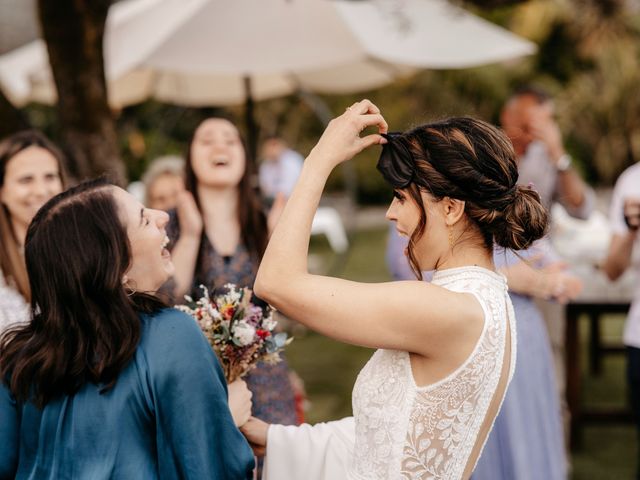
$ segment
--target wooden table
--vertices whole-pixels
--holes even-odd
[[[631,422],[631,412],[628,406],[620,408],[585,408],[582,399],[582,379],[579,325],[581,318],[585,316],[590,324],[590,332],[588,352],[589,358],[589,372],[594,375],[599,375],[601,371],[601,359],[604,354],[621,354],[625,351],[621,341],[616,345],[603,344],[600,336],[601,324],[607,314],[624,314],[628,312],[633,292],[637,280],[630,271],[620,281],[613,283],[607,280],[602,272],[591,266],[583,266],[579,268],[572,268],[584,281],[584,290],[578,299],[566,306],[566,320],[565,355],[567,382],[566,387],[567,404],[571,415],[570,430],[571,448],[581,446],[581,428],[584,423],[611,422]]]
[[[621,345],[614,345],[602,346],[600,338],[600,323],[603,319],[604,314],[628,312],[629,303],[596,303],[580,302],[568,304],[566,310],[566,370],[567,380],[566,393],[568,407],[571,415],[570,422],[570,432],[571,448],[579,447],[581,443],[581,426],[587,422],[631,422],[631,412],[628,407],[620,408],[584,408],[582,398],[582,375],[580,357],[579,322],[582,315],[586,314],[591,325],[589,349],[590,372],[599,374],[602,353],[623,353],[625,348]]]

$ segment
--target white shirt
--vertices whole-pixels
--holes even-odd
[[[260,166],[259,173],[259,181],[261,190],[264,196],[268,198],[274,198],[279,193],[283,193],[286,197],[290,196],[301,172],[304,159],[300,154],[290,149],[286,149],[279,157],[276,161],[263,161]]]
[[[613,192],[610,209],[610,222],[613,235],[624,235],[629,231],[624,219],[623,207],[625,199],[630,198],[635,198],[640,200],[640,163],[630,167],[621,174],[617,181]],[[631,308],[625,326],[623,340],[625,344],[636,348],[640,348],[640,282],[636,281]],[[638,278],[640,278],[640,265],[637,261],[630,266]],[[633,249],[637,251],[640,247],[640,236],[637,236]]]
[[[0,272],[0,334],[9,327],[19,323],[25,323],[29,321],[29,307],[19,292],[7,284],[1,270]]]
[[[540,141],[532,141],[528,147],[524,155],[518,159],[518,169],[519,175],[518,184],[527,186],[530,182],[539,194],[544,205],[547,209],[551,208],[552,203],[556,201],[562,205],[572,217],[586,220],[594,209],[595,203],[595,194],[592,188],[587,187],[585,191],[585,197],[581,206],[577,208],[572,207],[567,201],[563,194],[561,185],[559,181],[559,174],[556,167],[550,160],[548,151],[544,143]]]

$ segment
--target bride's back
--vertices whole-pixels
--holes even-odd
[[[454,371],[431,385],[420,386],[416,385],[408,352],[379,349],[359,375],[353,394],[353,404],[356,428],[356,438],[351,476],[358,478],[381,479],[422,478],[456,479],[469,477],[499,409],[515,365],[515,340],[514,319],[504,277],[486,269],[477,267],[463,267],[436,272],[433,283],[454,291],[471,293],[477,298],[485,313],[484,327],[471,354]]]

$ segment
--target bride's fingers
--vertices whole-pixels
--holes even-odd
[[[352,112],[360,115],[365,114],[380,114],[380,109],[368,99],[364,99],[363,101],[357,102],[347,109],[348,112]]]
[[[379,134],[372,134],[364,137],[360,138],[359,143],[360,151],[364,150],[369,147],[375,145],[382,145],[388,142],[387,140]]]
[[[382,115],[378,113],[379,114],[368,114],[360,115],[358,118],[360,128],[360,132],[371,126],[378,126],[378,133],[388,133],[388,125],[386,121]]]
[[[346,108],[345,112],[349,112],[354,111],[354,113],[357,106],[358,106],[359,102],[356,102],[350,106]]]

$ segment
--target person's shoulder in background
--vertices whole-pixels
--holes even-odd
[[[615,190],[618,190],[619,188],[623,188],[628,191],[624,193],[634,193],[640,198],[640,163],[637,163],[624,170],[618,178],[616,182]]]
[[[298,152],[292,149],[288,149],[281,155],[280,161],[288,165],[294,165],[301,167],[304,161],[304,157]]]

